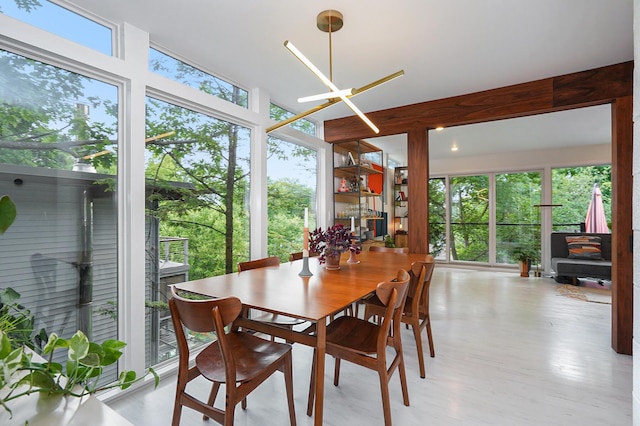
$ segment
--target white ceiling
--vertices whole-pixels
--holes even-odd
[[[148,32],[152,43],[162,49],[247,89],[260,88],[268,92],[274,102],[293,111],[306,110],[310,105],[297,103],[297,97],[327,91],[323,84],[283,46],[288,39],[325,73],[329,74],[329,37],[316,28],[316,17],[322,10],[337,9],[344,15],[344,27],[333,35],[333,80],[339,88],[359,87],[401,69],[405,71],[404,76],[352,98],[353,102],[366,112],[475,92],[633,60],[633,0],[348,0],[270,0],[217,1],[213,0],[67,0],[60,3],[80,7],[115,25],[127,22]],[[430,135],[430,154],[434,159],[449,156],[451,143],[455,140],[460,148],[457,155],[475,155],[488,152],[606,143],[610,142],[609,107],[601,106],[586,109],[449,129]],[[309,117],[320,121],[354,114],[345,106],[339,103]],[[383,138],[388,141],[405,140],[403,136]]]

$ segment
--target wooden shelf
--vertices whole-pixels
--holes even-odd
[[[335,214],[334,223],[344,223],[351,220],[350,216],[353,215],[355,219],[355,224],[358,229],[358,233],[362,233],[362,227],[367,226],[365,222],[370,220],[379,225],[381,220],[385,220],[384,216],[369,216],[370,212],[377,214],[384,209],[384,181],[385,171],[383,165],[383,153],[381,149],[363,140],[333,143],[334,162],[335,166],[333,171],[334,183],[334,210]],[[358,190],[346,192],[338,192],[338,188],[345,188],[354,188]],[[378,192],[372,192],[360,190],[365,187]],[[347,211],[351,212],[349,216],[341,216]],[[346,185],[342,181],[346,180]],[[369,227],[373,227],[370,222]]]

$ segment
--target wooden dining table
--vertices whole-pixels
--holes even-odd
[[[303,344],[315,348],[316,364],[316,372],[315,425],[322,425],[323,417],[326,335],[327,320],[375,290],[378,283],[393,279],[400,268],[408,270],[412,262],[425,259],[425,254],[412,254],[364,251],[357,256],[359,263],[347,263],[348,255],[343,253],[340,270],[327,270],[318,262],[318,258],[309,258],[309,266],[313,276],[303,277],[299,275],[303,266],[303,260],[283,263],[275,267],[266,267],[175,284],[176,288],[215,298],[234,296],[239,298],[245,307],[301,319],[308,321],[315,325],[315,333],[310,333],[253,321],[249,318],[238,318],[236,325],[260,332],[283,338],[288,341]]]

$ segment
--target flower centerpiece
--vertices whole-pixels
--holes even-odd
[[[327,269],[339,269],[339,260],[342,253],[348,250],[357,254],[361,252],[361,246],[355,243],[350,229],[345,227],[341,224],[336,224],[326,229],[318,228],[311,232],[309,236],[309,248],[310,252],[314,252],[319,254],[319,263],[323,264],[327,263],[329,265],[337,260],[337,267],[333,267],[327,266]]]

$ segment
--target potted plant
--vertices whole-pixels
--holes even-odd
[[[82,397],[113,388],[126,389],[150,374],[154,375],[156,388],[159,381],[157,373],[150,367],[144,376],[138,377],[134,371],[122,371],[115,383],[99,384],[104,367],[115,363],[121,356],[126,343],[116,340],[107,340],[100,344],[90,341],[82,331],[78,331],[69,339],[64,339],[53,333],[48,337],[41,354],[37,354],[38,344],[34,345],[31,337],[33,330],[33,316],[28,309],[18,303],[19,294],[10,288],[0,291],[0,405],[11,415],[11,402],[17,399],[27,397],[32,394],[44,395],[50,397]],[[67,360],[65,365],[53,361],[53,355],[56,350],[67,350]],[[44,330],[36,336],[41,338]]]
[[[394,248],[396,247],[395,241],[391,235],[385,235],[384,240],[384,245],[385,247]]]
[[[531,266],[531,261],[535,258],[536,254],[535,250],[534,250],[528,246],[520,246],[515,249],[513,253],[513,257],[519,264],[521,277],[528,277]]]
[[[357,254],[361,252],[361,246],[355,243],[350,229],[345,227],[341,224],[335,224],[327,229],[317,228],[310,233],[309,238],[309,251],[319,253],[319,264],[326,264],[326,269],[340,269],[339,263],[341,254],[346,251],[349,250]]]

